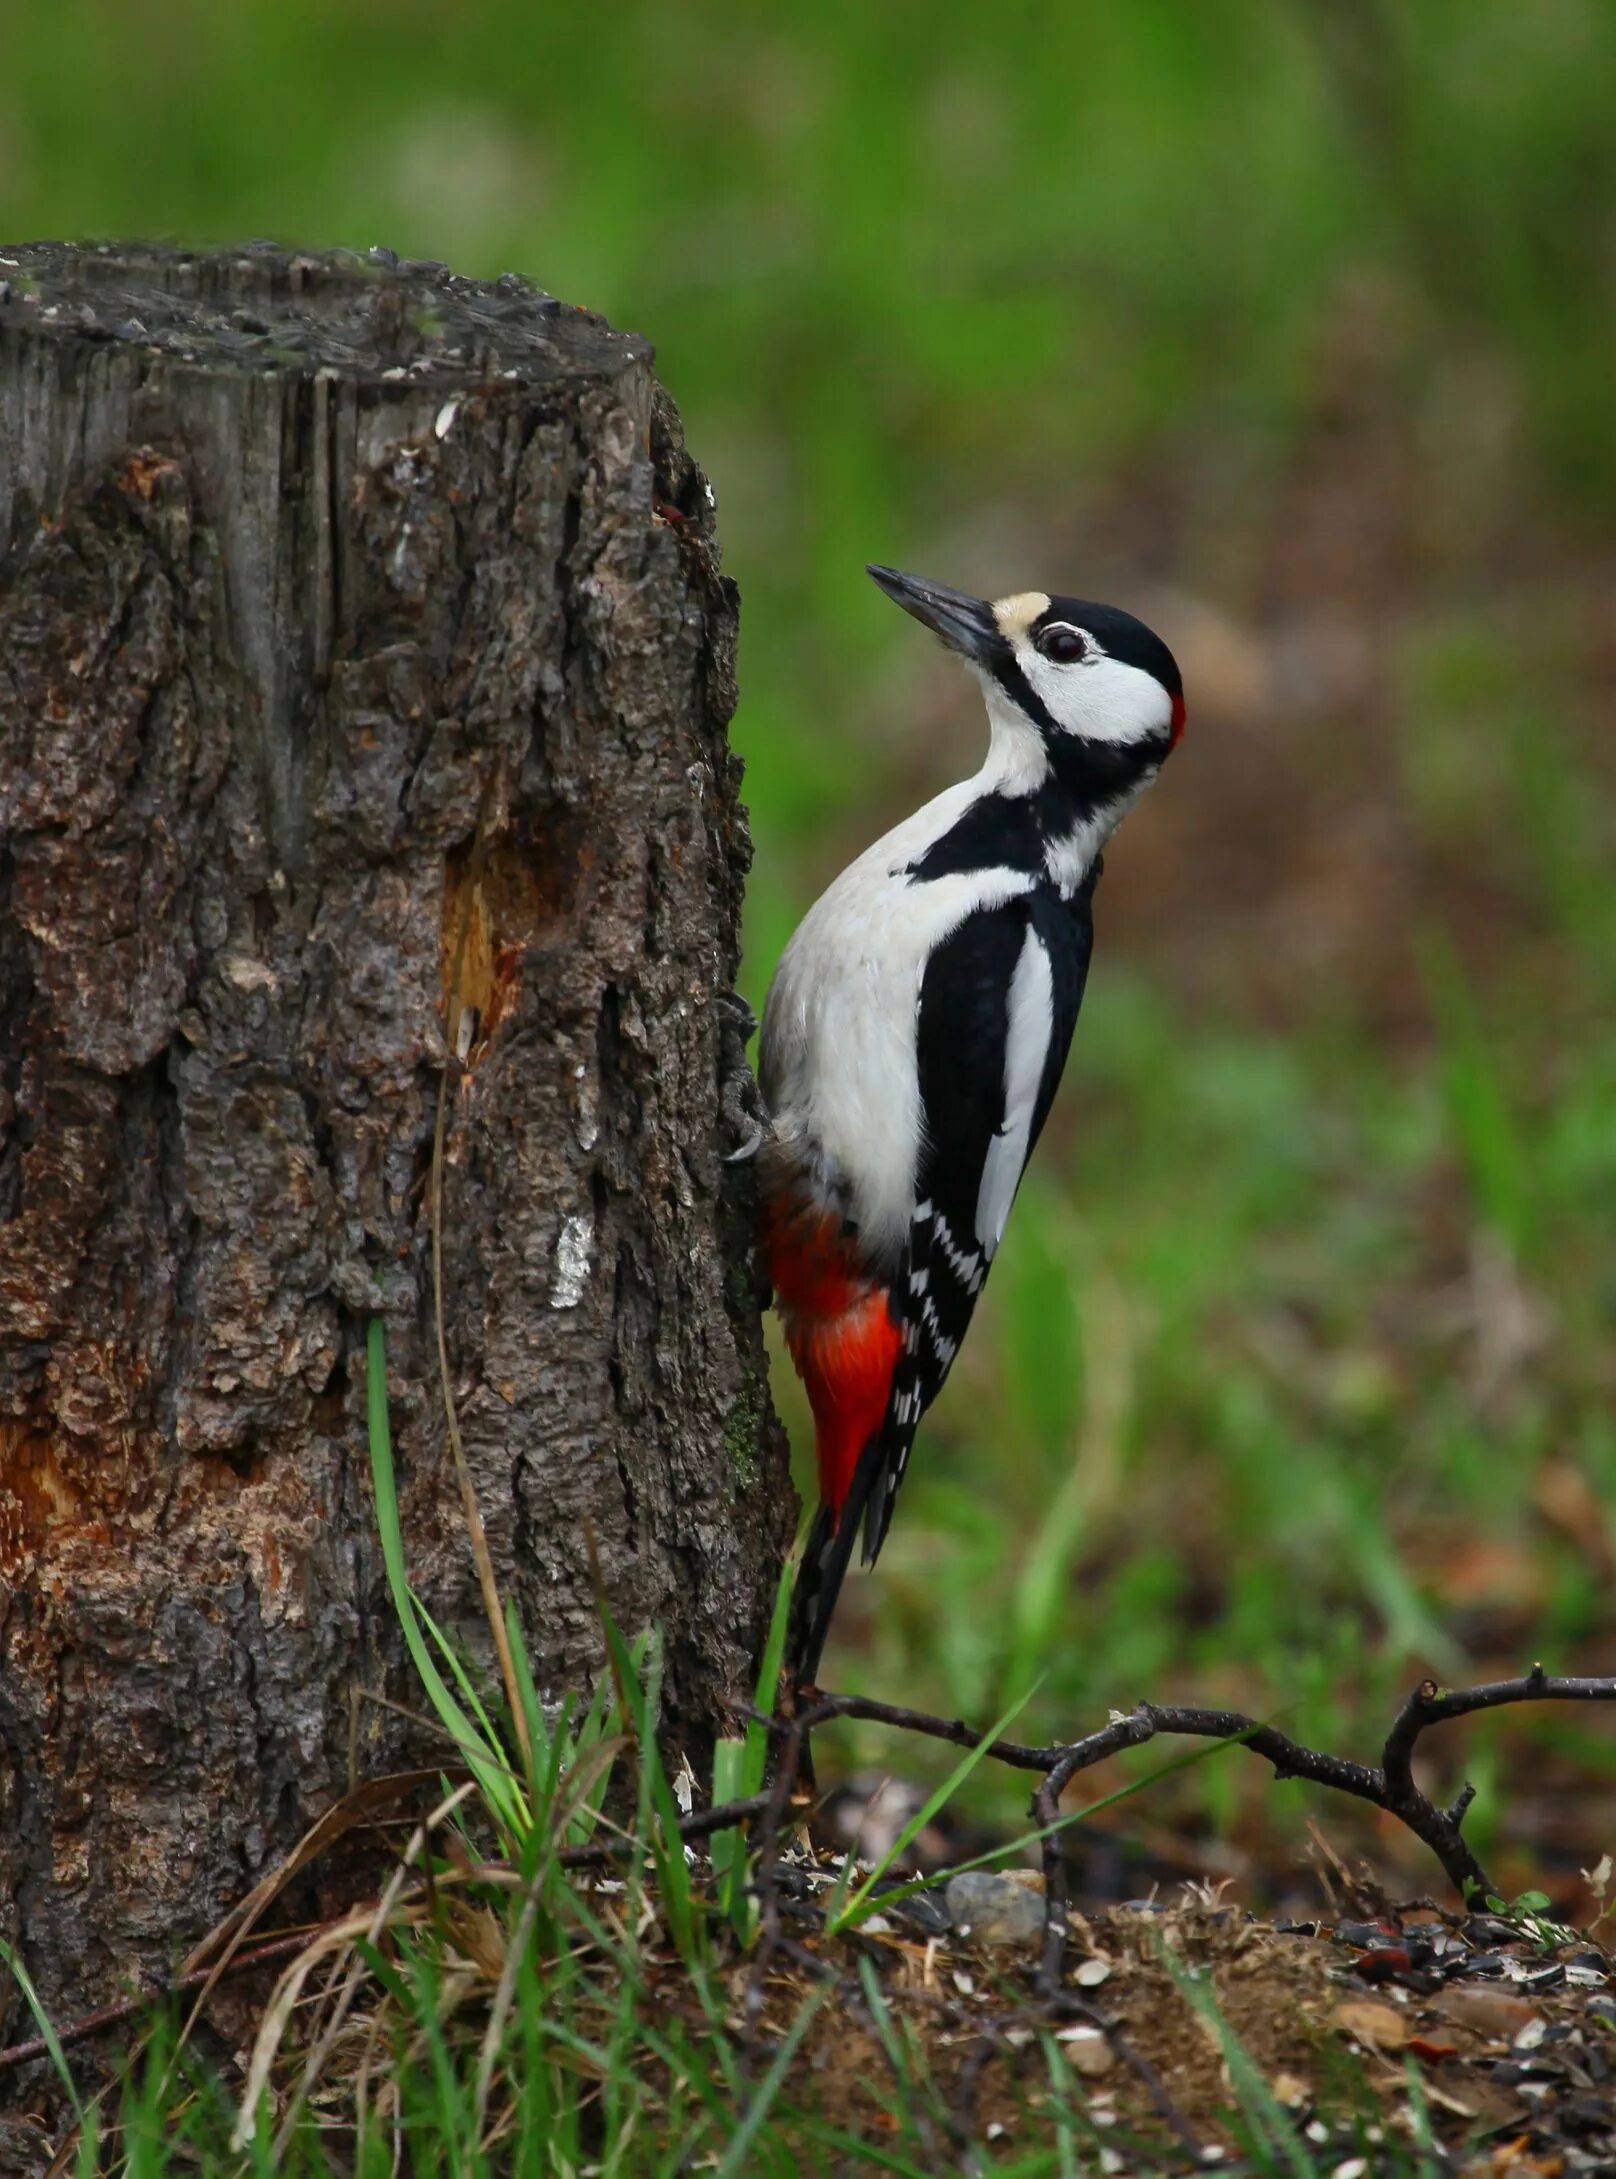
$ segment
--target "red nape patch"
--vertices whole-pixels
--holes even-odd
[[[1171,733],[1170,748],[1176,748],[1183,735],[1186,722],[1186,709],[1184,697],[1181,693],[1171,697]]]
[[[866,1277],[840,1220],[814,1207],[777,1199],[765,1205],[765,1239],[777,1303],[794,1363],[805,1385],[816,1426],[816,1447],[822,1501],[839,1517],[860,1457],[884,1418],[901,1339],[884,1292]]]

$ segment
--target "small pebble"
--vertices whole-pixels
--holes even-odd
[[[1067,2063],[1084,2079],[1102,2078],[1113,2069],[1115,2062],[1114,2054],[1100,2031],[1091,2027],[1074,2027],[1060,2031],[1056,2039],[1064,2046]]]
[[[1037,1938],[1043,1929],[1044,1903],[1041,1893],[1010,1877],[983,1870],[957,1875],[948,1882],[944,1895],[948,1916],[962,1936],[982,1945],[994,1946],[1028,1944]]]

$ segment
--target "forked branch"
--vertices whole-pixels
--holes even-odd
[[[1436,1725],[1477,1712],[1525,1702],[1616,1702],[1616,1677],[1551,1677],[1536,1663],[1520,1677],[1453,1691],[1424,1680],[1409,1693],[1386,1738],[1378,1765],[1369,1765],[1305,1746],[1272,1725],[1235,1711],[1145,1702],[1074,1743],[1039,1746],[998,1739],[988,1755],[1012,1768],[1042,1773],[1033,1797],[1033,1816],[1041,1831],[1046,1894],[1045,1942],[1041,1981],[1046,1991],[1058,1987],[1064,1941],[1066,1881],[1060,1834],[1062,1793],[1075,1777],[1112,1756],[1166,1734],[1241,1744],[1270,1764],[1276,1778],[1295,1778],[1346,1793],[1393,1816],[1427,1845],[1462,1898],[1481,1900],[1495,1893],[1494,1885],[1461,1832],[1474,1792],[1467,1784],[1446,1809],[1433,1801],[1414,1778],[1413,1760],[1423,1733]],[[976,1747],[981,1736],[963,1723],[868,1699],[806,1690],[781,1752],[788,1767],[810,1729],[838,1717],[876,1722],[962,1747]]]

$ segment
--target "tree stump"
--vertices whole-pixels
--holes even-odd
[[[106,1999],[205,1931],[346,1784],[397,1758],[402,1727],[366,1695],[407,1692],[375,1542],[363,1413],[366,1321],[383,1313],[410,1573],[433,1614],[488,1649],[445,1432],[433,1313],[429,1184],[440,1081],[445,1081],[444,1302],[451,1383],[500,1581],[518,1604],[544,1691],[590,1678],[601,1652],[586,1535],[620,1624],[666,1631],[669,1730],[698,1756],[722,1698],[745,1691],[793,1512],[761,1346],[749,1175],[722,1166],[720,995],[733,981],[747,830],[724,730],[734,704],[735,589],[718,574],[711,497],[642,343],[509,277],[489,286],[379,254],[40,247],[0,251],[0,1924],[61,2016]],[[445,1037],[455,953],[461,953],[454,1052]]]

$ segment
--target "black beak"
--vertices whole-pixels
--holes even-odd
[[[985,667],[1004,650],[1004,641],[988,602],[885,566],[869,565],[867,572],[891,599],[972,662]]]

